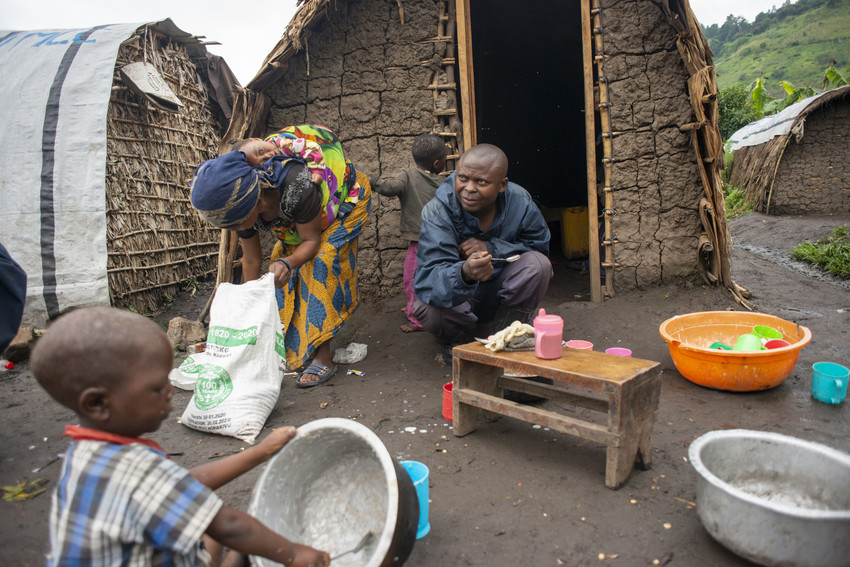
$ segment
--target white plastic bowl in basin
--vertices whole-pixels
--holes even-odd
[[[696,439],[689,447],[690,462],[699,475],[697,486],[697,510],[704,527],[715,539],[740,556],[761,565],[805,567],[845,567],[850,564],[850,456],[827,446],[775,433],[744,430],[722,430],[707,433]]]

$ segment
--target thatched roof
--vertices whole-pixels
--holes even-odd
[[[301,2],[300,6],[287,26],[280,40],[266,57],[260,70],[245,88],[257,92],[261,92],[270,84],[274,83],[286,70],[286,64],[292,56],[303,49],[309,53],[309,41],[311,30],[326,14],[326,7],[330,0],[307,0]]]
[[[730,138],[734,154],[732,171],[729,182],[733,186],[744,191],[747,201],[754,203],[756,210],[769,212],[770,198],[782,158],[792,139],[800,140],[805,132],[805,123],[808,116],[826,105],[846,98],[850,92],[850,84],[802,100],[788,107],[776,115],[772,115],[747,125],[733,134]]]

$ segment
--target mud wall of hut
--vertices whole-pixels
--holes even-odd
[[[697,275],[697,244],[701,229],[698,206],[703,191],[689,135],[678,128],[694,120],[688,97],[686,71],[676,45],[676,37],[658,2],[647,0],[606,0],[603,4],[604,45],[612,122],[615,260],[618,265],[614,281],[618,292]],[[290,59],[283,79],[264,91],[272,101],[267,131],[295,123],[321,123],[337,132],[354,164],[372,178],[391,175],[412,164],[410,145],[419,133],[439,130],[434,114],[434,93],[425,87],[439,79],[441,57],[446,53],[446,43],[437,38],[442,1],[402,2],[405,24],[401,24],[398,4],[377,0],[358,0],[327,5],[332,14],[312,30],[303,50]],[[360,285],[367,295],[385,296],[399,293],[406,243],[398,237],[398,200],[374,195],[371,220],[361,240]],[[584,137],[584,132],[568,133]]]
[[[658,3],[644,0],[604,0],[602,4],[603,37],[612,129],[612,166],[614,258],[617,265],[614,278],[615,290],[622,291],[695,276],[697,269],[697,245],[701,230],[698,205],[704,191],[694,155],[690,134],[680,131],[680,127],[694,120],[687,87],[688,75],[676,46],[676,35]]]
[[[440,60],[447,47],[443,41],[436,41],[440,2],[403,2],[404,24],[400,24],[399,5],[381,0],[363,0],[328,4],[331,16],[313,30],[304,50],[289,60],[284,78],[264,92],[273,100],[268,125],[270,131],[290,124],[315,123],[329,127],[338,134],[348,157],[372,179],[392,175],[413,164],[410,150],[413,139],[422,133],[435,131],[434,94],[426,88],[440,71]],[[395,295],[400,291],[404,257],[408,243],[399,237],[399,200],[374,193],[369,223],[361,238],[358,264],[361,290],[368,297]]]
[[[850,99],[846,98],[825,105],[815,111],[806,118],[802,137],[798,138],[792,135],[779,164],[770,201],[770,214],[829,214],[837,212],[850,212]]]

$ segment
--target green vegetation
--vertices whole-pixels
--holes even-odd
[[[752,93],[742,84],[738,83],[720,90],[718,95],[719,125],[722,138],[726,141],[736,131],[761,117],[753,108],[749,101]],[[731,161],[731,153],[727,159]]]
[[[745,201],[745,192],[729,184],[729,177],[731,173],[733,162],[733,154],[730,149],[730,143],[724,145],[724,167],[721,173],[723,185],[725,209],[727,220],[749,213],[753,211],[753,203]]]
[[[718,83],[719,128],[723,140],[728,140],[736,131],[752,122],[780,111],[794,103],[823,91],[849,84],[845,77],[850,77],[850,39],[846,30],[850,29],[850,0],[799,0],[793,4],[786,0],[781,6],[759,14],[751,24],[743,17],[729,15],[722,25],[715,24],[702,28],[713,54]],[[746,202],[744,192],[728,184],[732,163],[732,153],[726,147],[723,177],[727,219],[753,211],[753,204]]]
[[[181,290],[184,292],[188,292],[194,297],[200,287],[200,283],[197,279],[189,278],[183,282]]]
[[[731,219],[753,211],[753,204],[746,201],[744,192],[727,184],[724,184],[725,206],[727,219]]]
[[[826,270],[836,276],[845,279],[850,278],[850,239],[848,239],[848,226],[844,225],[835,229],[830,236],[815,243],[805,241],[794,248],[791,253],[793,259],[808,262]]]
[[[744,18],[730,15],[722,25],[713,24],[703,29],[713,53],[718,79],[718,86],[722,90],[737,83],[749,84],[757,78],[765,78],[768,96],[779,99],[785,98],[788,92],[779,82],[784,81],[791,85],[813,85],[825,90],[823,69],[833,67],[844,76],[850,76],[850,38],[846,32],[850,27],[850,3],[845,0],[799,0],[792,5],[787,0],[781,7],[759,14],[751,24]]]

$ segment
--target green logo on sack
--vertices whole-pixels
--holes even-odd
[[[284,337],[279,333],[275,333],[275,350],[282,358],[286,358]]]
[[[196,363],[196,361],[191,357],[187,357],[179,367],[180,371],[186,374],[195,374],[200,372],[202,365]]]
[[[211,364],[202,364],[194,391],[194,403],[199,410],[207,410],[215,407],[222,403],[233,391],[233,386],[232,381],[227,371],[223,368],[219,366]]]
[[[250,327],[246,329],[237,329],[221,326],[211,326],[208,331],[207,342],[225,347],[230,347],[256,344],[259,330],[257,326]]]

